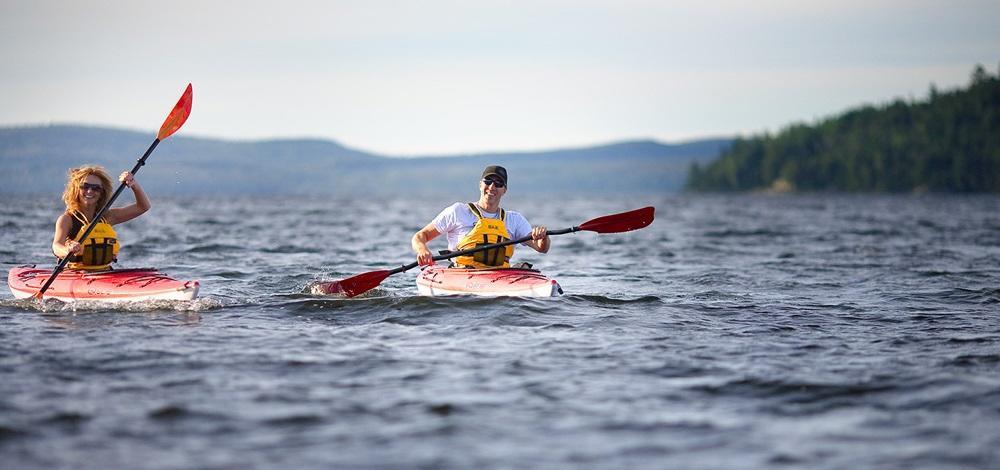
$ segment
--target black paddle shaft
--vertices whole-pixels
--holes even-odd
[[[123,191],[126,186],[123,181],[108,201],[89,223],[79,240],[85,240],[87,236],[91,233],[96,226],[96,224],[104,215]],[[40,298],[53,282],[59,273],[64,270],[69,261],[70,255],[63,258],[47,280],[40,289],[36,296]],[[146,160],[161,140],[157,138],[152,143],[142,157],[138,159],[136,164],[130,172],[134,176],[145,164]]]
[[[432,260],[439,261],[472,254],[478,252],[525,242],[532,239],[531,234],[517,239],[491,244],[478,246],[464,250],[451,252],[433,257]],[[412,262],[389,271],[387,275],[395,274],[409,270],[418,266],[418,262]],[[548,231],[547,235],[560,235],[575,232],[582,229],[578,226],[570,228]]]

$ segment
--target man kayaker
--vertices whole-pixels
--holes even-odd
[[[124,171],[118,179],[132,190],[136,203],[124,207],[108,209],[85,240],[79,240],[79,236],[83,233],[102,207],[112,198],[112,181],[102,166],[84,166],[70,170],[62,198],[66,206],[66,210],[56,221],[52,246],[52,251],[58,258],[71,257],[66,268],[98,271],[110,269],[110,264],[115,261],[120,248],[116,234],[112,226],[136,218],[150,209],[151,204],[146,194],[130,172]]]
[[[469,203],[457,202],[441,211],[429,224],[412,236],[411,244],[419,264],[424,266],[436,264],[426,244],[441,234],[447,235],[449,251],[457,251],[524,237],[530,234],[531,239],[523,244],[541,253],[549,252],[550,240],[545,226],[532,227],[523,215],[517,212],[501,209],[500,202],[507,190],[508,174],[503,166],[491,165],[485,168],[479,182],[479,201]],[[491,268],[510,267],[510,259],[514,250],[512,244],[455,258],[453,262],[456,267],[471,268]]]

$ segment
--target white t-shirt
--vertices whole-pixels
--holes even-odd
[[[449,250],[455,251],[459,241],[470,232],[478,220],[468,207],[468,203],[458,202],[442,210],[431,222],[439,232],[447,236]],[[506,210],[505,225],[512,240],[531,235],[532,227],[524,216],[514,211]],[[499,213],[488,213],[479,208],[484,218],[494,218],[499,219]]]

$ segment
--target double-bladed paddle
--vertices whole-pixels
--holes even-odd
[[[163,123],[155,139],[130,172],[135,175],[145,163],[146,160],[159,143],[177,131],[184,123],[191,113],[193,93],[193,85],[189,84],[177,103]],[[97,223],[109,209],[125,188],[123,181],[113,195],[87,226],[79,240],[85,240],[95,227]],[[65,268],[71,258],[68,254],[60,262],[34,297],[39,300],[55,279]]]
[[[599,233],[620,233],[640,229],[649,225],[654,220],[654,207],[651,206],[626,212],[599,217],[570,228],[548,231],[548,235],[560,235],[584,230]],[[381,270],[364,273],[342,280],[318,283],[313,285],[314,292],[320,292],[324,294],[341,294],[347,297],[354,297],[376,287],[386,278],[390,275],[406,271],[418,266],[417,261],[391,270]],[[449,253],[432,257],[436,261],[453,258],[496,248],[525,242],[531,239],[531,235],[495,244],[483,245],[469,249]]]

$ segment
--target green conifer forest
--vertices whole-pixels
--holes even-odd
[[[736,139],[718,158],[704,165],[691,164],[685,188],[694,191],[742,191],[763,190],[786,191],[909,192],[916,191],[951,192],[1000,192],[1000,75],[991,75],[980,65],[972,73],[968,87],[942,93],[932,85],[926,99],[910,101],[899,100],[885,105],[860,107],[810,125],[793,125],[775,134]]]

